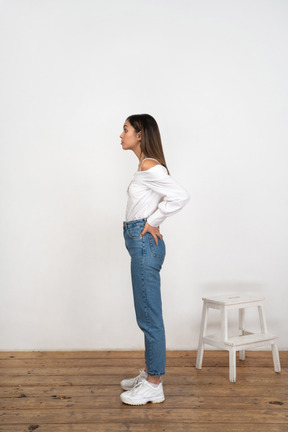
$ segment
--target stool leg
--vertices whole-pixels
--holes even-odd
[[[245,333],[244,326],[245,314],[245,310],[244,308],[240,308],[239,311],[239,330],[240,330],[242,335],[246,334]],[[239,353],[239,359],[241,360],[245,360],[245,350],[240,350]]]
[[[258,307],[258,311],[260,323],[261,331],[262,333],[266,334],[268,333],[267,328],[267,326],[264,312],[263,305],[259,305]]]
[[[230,348],[232,349],[229,349],[229,378],[230,382],[236,382],[236,352],[234,348]]]
[[[224,307],[221,307],[221,336],[223,341],[226,342],[228,338],[228,314],[227,310],[224,305]]]
[[[282,372],[281,371],[280,361],[279,357],[278,344],[276,340],[274,340],[271,345],[272,349],[273,360],[274,364],[274,371],[278,373]]]
[[[208,308],[204,300],[203,307],[201,323],[198,348],[197,354],[196,365],[197,370],[202,368],[203,355],[204,349],[203,337],[205,336],[207,324],[207,320]]]

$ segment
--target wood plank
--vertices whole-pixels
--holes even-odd
[[[54,376],[42,376],[40,377],[36,375],[12,376],[2,376],[0,379],[1,386],[35,386],[39,385],[50,386],[75,386],[112,385],[116,385],[120,383],[123,378],[123,374],[121,375],[108,375],[80,376],[76,375]],[[225,385],[229,384],[228,373],[221,376],[218,374],[212,375],[206,374],[205,370],[197,371],[197,374],[188,372],[182,375],[165,375],[165,381],[163,378],[163,383],[169,385],[198,385],[198,383],[216,385]],[[237,382],[234,383],[235,387],[248,384],[260,385],[288,385],[288,375],[275,373],[271,370],[271,374],[263,376],[257,375],[241,375],[237,374]]]
[[[115,366],[115,359],[113,358],[104,359],[106,358],[94,359],[84,357],[75,359],[62,358],[58,359],[48,358],[43,359],[23,359],[19,358],[15,359],[0,359],[0,368],[5,367],[24,367],[34,368],[39,367],[99,367],[103,366],[108,367]],[[237,367],[265,367],[269,368],[273,367],[273,362],[272,353],[268,353],[266,357],[258,357],[247,355],[245,361],[242,361],[237,358]],[[196,361],[196,355],[191,357],[167,358],[167,367],[175,367],[179,366],[184,367],[195,367]],[[205,357],[203,361],[203,367],[229,367],[229,356],[227,352],[224,356],[213,358]],[[131,358],[121,359],[117,359],[117,365],[120,367],[136,367],[134,369],[143,368],[145,364],[144,359]],[[282,367],[283,369],[288,366],[288,356],[287,359],[280,357]]]
[[[24,359],[41,359],[46,358],[59,359],[63,358],[72,359],[82,358],[93,359],[131,359],[129,358],[144,359],[145,357],[143,350],[132,351],[120,350],[110,351],[92,350],[90,351],[26,351],[10,351],[12,352],[4,351],[0,352],[0,358],[3,359],[15,358]],[[167,356],[179,358],[189,356],[189,351],[167,351]],[[191,350],[190,353],[194,353]]]
[[[98,376],[113,375],[127,377],[132,377],[138,375],[139,371],[135,368],[114,366],[109,366],[103,367],[74,367],[64,368],[56,367],[18,368],[15,367],[11,368],[1,368],[1,376],[24,376],[28,375],[39,376],[64,376],[68,373],[69,375],[84,376]],[[269,376],[274,372],[273,368],[261,367],[256,368],[254,367],[248,367],[237,370],[237,375],[240,377],[245,375],[254,376],[252,375]],[[171,367],[166,369],[166,373],[164,378],[174,376],[182,376],[187,373],[191,376],[199,374],[201,372],[195,368]],[[225,376],[226,378],[228,372],[228,368],[218,367],[201,368],[204,375],[208,376],[212,376],[216,375],[221,377]],[[280,371],[282,376],[288,376],[288,369]]]
[[[59,424],[48,424],[34,425],[34,427],[38,426],[40,427],[33,430],[36,432],[115,432],[147,432],[147,422],[138,424],[132,423],[120,424],[122,423],[82,424],[71,424],[67,425]],[[231,432],[247,432],[247,430],[251,430],[251,424],[219,423],[201,423],[203,424],[175,423],[172,424],[159,422],[157,423],[149,423],[149,432]],[[262,425],[253,424],[253,432],[287,432],[287,425],[283,424],[260,424]],[[21,425],[9,425],[9,432],[31,432],[33,425],[28,423]],[[0,427],[0,432],[7,432],[7,426]]]
[[[27,359],[43,359],[47,358],[56,359],[79,359],[83,358],[92,359],[129,359],[133,358],[138,359],[145,359],[144,351],[124,351],[120,350],[110,351],[99,351],[94,351],[17,351],[0,351],[0,359],[8,359],[12,358]],[[196,362],[197,351],[193,350],[191,351],[167,350],[167,358],[188,358],[192,357]],[[227,358],[228,351],[210,350],[204,350],[204,357],[216,360],[217,361],[223,358]],[[246,351],[247,356],[257,359],[258,358],[270,358],[271,350],[266,350],[264,351]],[[279,351],[280,357],[281,358],[288,360],[288,351]]]
[[[100,410],[90,409],[76,410],[68,408],[64,410],[17,410],[5,411],[0,416],[0,424],[3,425],[28,423],[32,424],[44,424],[55,423],[59,424],[106,423],[154,423],[158,422],[169,423],[177,423],[181,422],[190,423],[197,423],[218,422],[220,418],[222,422],[260,424],[270,423],[277,424],[287,424],[287,410],[259,410],[255,413],[254,409],[250,411],[244,410],[228,410],[224,409],[214,410],[201,409],[196,410],[186,409],[159,409],[158,404],[149,404],[139,407],[126,405],[122,404],[121,408],[99,409]],[[133,421],[131,418],[131,409],[133,409]]]
[[[271,399],[280,400],[288,395],[288,388],[286,385],[282,386],[270,386],[258,384],[257,386],[253,384],[251,385],[240,386],[233,383],[227,382],[227,385],[219,387],[209,384],[198,383],[197,386],[183,385],[165,385],[164,388],[166,396],[177,396],[181,398],[191,396],[213,396],[218,397],[220,395],[225,396],[258,397],[260,394],[270,396]],[[121,390],[120,383],[116,385],[88,386],[66,386],[48,387],[38,386],[0,387],[0,398],[43,397],[52,397],[53,395],[74,397],[72,396],[86,397],[91,395],[106,396],[112,396],[118,391],[120,395]]]
[[[191,396],[187,397],[183,400],[180,396],[171,395],[167,398],[167,393],[165,403],[159,404],[158,409],[201,409],[223,409],[224,406],[227,410],[240,410],[244,409],[249,410],[280,410],[285,409],[287,412],[288,400],[287,395],[276,401],[270,397],[247,397],[243,398],[238,396],[230,397],[221,396],[217,394],[217,397],[213,396]],[[50,397],[32,398],[34,397],[16,398],[0,398],[0,410],[36,410],[38,407],[40,410],[57,409],[63,409],[67,407],[72,407],[76,410],[81,409],[107,409],[113,407],[121,407],[122,403],[119,396],[122,391],[116,390],[114,394],[105,396],[93,395],[86,397],[60,395],[53,395]]]

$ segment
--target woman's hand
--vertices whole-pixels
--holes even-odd
[[[144,228],[140,235],[141,238],[146,232],[152,233],[151,234],[155,241],[156,245],[158,245],[158,236],[161,240],[162,238],[158,227],[154,227],[148,224],[147,220]]]

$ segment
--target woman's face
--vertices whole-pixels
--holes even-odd
[[[140,146],[141,138],[141,132],[137,133],[128,120],[126,120],[123,126],[123,131],[120,136],[121,140],[121,144],[123,149],[126,150],[131,149],[129,150],[134,150]]]

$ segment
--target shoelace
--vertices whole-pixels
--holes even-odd
[[[141,387],[143,385],[143,381],[142,381],[138,383],[133,387],[133,389],[131,391],[131,395],[134,395],[137,389]]]
[[[136,377],[134,384],[134,388],[136,384],[137,385],[140,381],[142,378],[143,377],[140,376]]]
[[[142,371],[143,372],[145,371],[143,370],[138,371],[140,372],[140,375],[135,378],[135,382],[134,386],[139,383],[139,381],[143,379]]]

